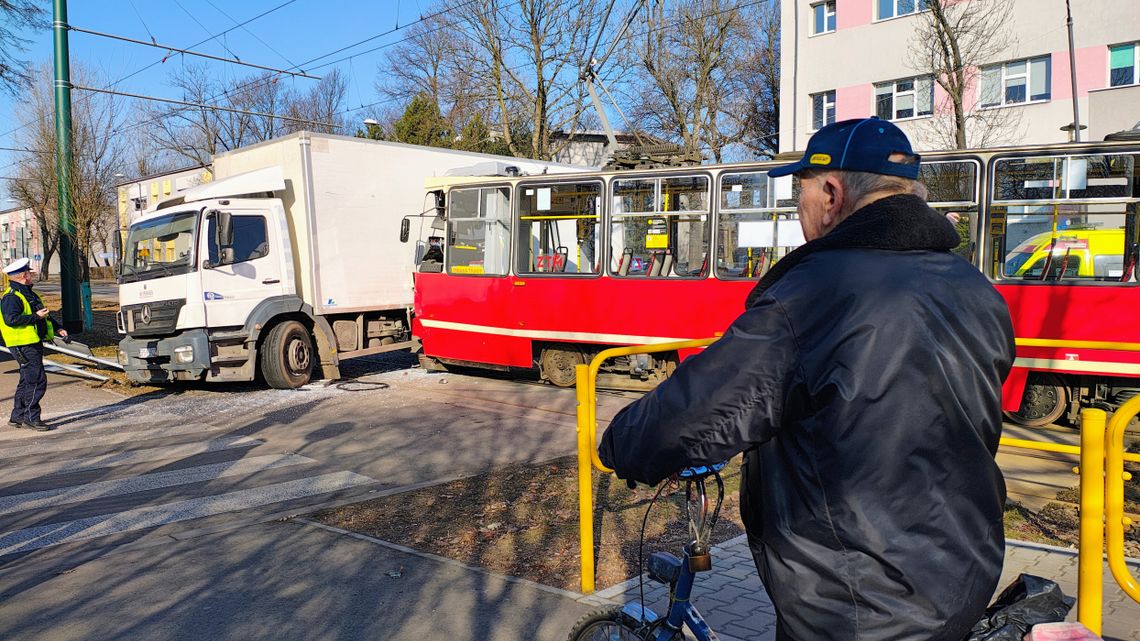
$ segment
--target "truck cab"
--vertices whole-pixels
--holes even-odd
[[[254,380],[260,348],[262,373],[272,387],[295,387],[308,382],[316,359],[311,331],[331,335],[327,322],[320,322],[297,296],[291,235],[282,199],[250,196],[278,193],[286,188],[280,171],[273,168],[192,189],[183,196],[161,204],[129,228],[120,275],[119,331],[127,336],[120,341],[118,358],[133,382],[150,383],[178,380]],[[336,369],[335,349],[324,355],[325,366]]]

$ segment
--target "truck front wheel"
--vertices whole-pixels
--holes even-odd
[[[298,321],[286,321],[272,327],[262,346],[260,353],[260,368],[266,382],[270,387],[278,389],[295,389],[303,386],[311,380],[314,352],[311,338],[307,329]]]

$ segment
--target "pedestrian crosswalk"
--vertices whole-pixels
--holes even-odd
[[[373,478],[346,471],[331,470],[313,459],[293,453],[268,451],[263,441],[252,437],[216,434],[218,428],[198,423],[188,423],[151,431],[139,429],[53,439],[0,451],[0,558],[65,543],[83,541],[314,497],[377,483]],[[173,438],[194,441],[171,443]]]

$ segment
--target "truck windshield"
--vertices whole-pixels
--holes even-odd
[[[187,273],[193,270],[194,262],[195,233],[198,211],[173,213],[144,220],[131,227],[124,249],[121,277],[122,282],[142,280],[164,276]]]

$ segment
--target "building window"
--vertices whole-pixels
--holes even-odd
[[[1025,59],[982,68],[981,99],[981,106],[990,107],[1050,100],[1051,74],[1051,59],[1048,55],[1030,59]]]
[[[1140,67],[1140,46],[1135,43],[1110,47],[1110,74],[1109,85],[1115,87],[1136,84],[1140,81],[1137,77],[1137,71]]]
[[[927,10],[928,6],[927,0],[877,0],[877,8],[878,14],[877,19],[881,20],[915,13]]]
[[[832,32],[836,31],[836,4],[835,0],[830,0],[825,2],[821,2],[811,5],[813,16],[813,35]]]
[[[824,126],[835,122],[836,112],[836,103],[835,90],[812,95],[813,117],[813,129],[818,130]]]
[[[885,120],[896,120],[931,115],[933,111],[933,80],[929,77],[917,77],[884,83],[875,84],[875,110],[878,117]]]

